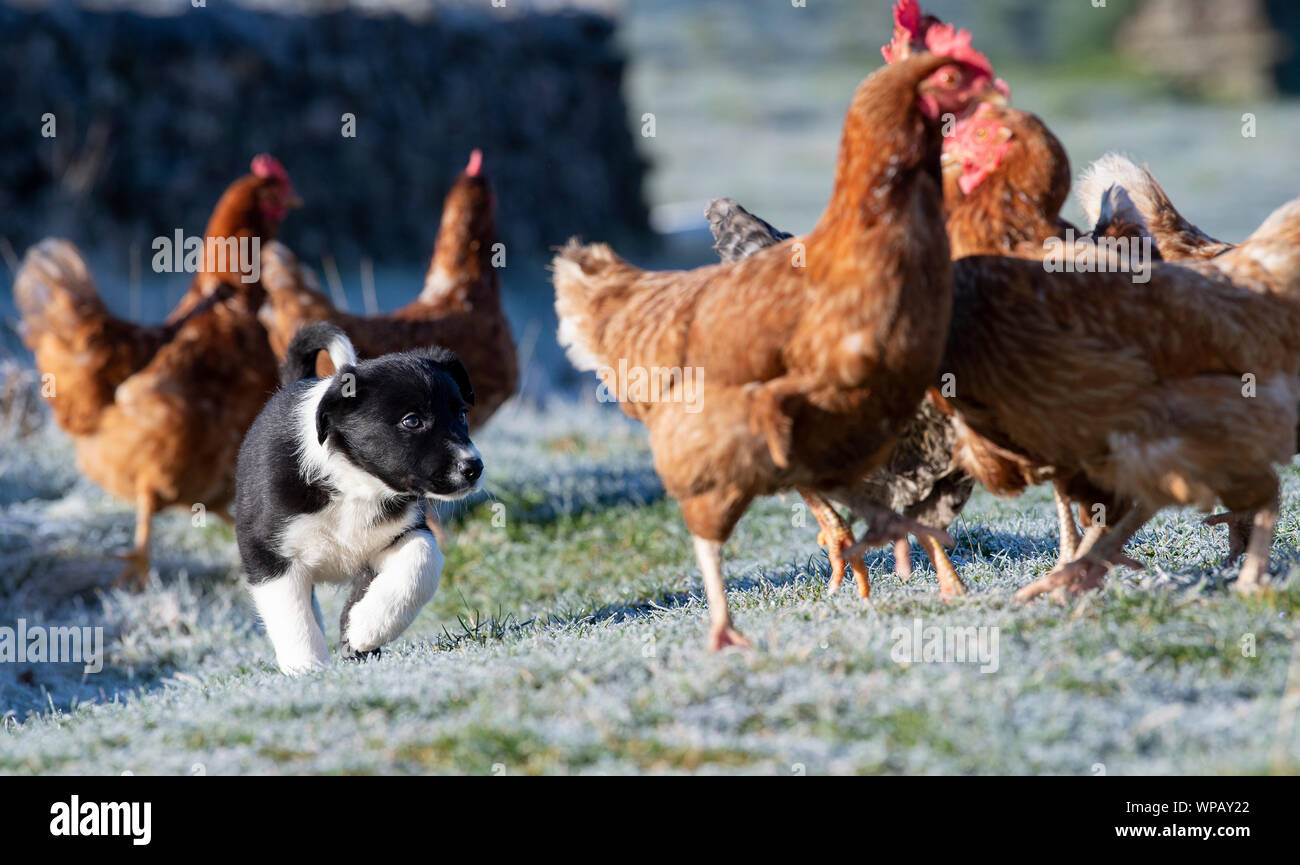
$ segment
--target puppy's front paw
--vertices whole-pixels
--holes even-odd
[[[340,644],[340,651],[341,659],[345,661],[364,661],[372,659],[378,660],[381,656],[381,652],[380,648],[376,648],[369,650],[361,651],[355,650],[347,640],[343,640]]]

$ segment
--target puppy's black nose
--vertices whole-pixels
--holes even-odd
[[[463,460],[459,465],[460,474],[465,478],[468,483],[474,483],[479,479],[483,472],[484,466],[482,460],[476,456],[467,460]]]

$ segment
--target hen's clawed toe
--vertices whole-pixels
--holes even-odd
[[[114,587],[138,593],[144,591],[148,583],[149,565],[149,559],[148,555],[137,550],[126,551],[115,556],[126,563],[114,581]]]
[[[1018,590],[1012,598],[1018,603],[1025,603],[1047,593],[1053,593],[1055,597],[1076,597],[1101,587],[1113,565],[1141,570],[1145,567],[1143,563],[1122,554],[1117,554],[1106,560],[1088,555],[1055,569],[1047,575]]]
[[[742,649],[752,649],[752,643],[730,624],[726,625],[716,625],[711,627],[707,644],[710,651],[718,651],[727,647],[734,647]]]

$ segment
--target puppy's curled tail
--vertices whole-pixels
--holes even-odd
[[[340,370],[346,365],[354,365],[358,362],[355,349],[344,331],[330,322],[317,322],[305,326],[297,331],[287,349],[281,375],[282,387],[303,379],[316,378],[316,359],[321,350],[327,351],[336,370]]]

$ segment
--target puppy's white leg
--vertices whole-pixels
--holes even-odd
[[[388,643],[408,627],[420,610],[432,597],[437,589],[443,565],[443,556],[432,536],[427,530],[418,530],[406,535],[376,556],[372,563],[376,575],[363,595],[351,608],[347,616],[347,633],[342,636],[355,651],[365,652]]]
[[[291,569],[286,575],[250,586],[253,599],[274,648],[278,664],[283,673],[292,675],[327,666],[329,662],[329,654],[323,630],[319,623],[311,582]]]

